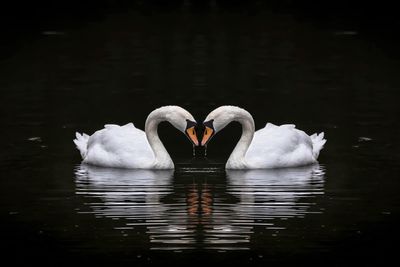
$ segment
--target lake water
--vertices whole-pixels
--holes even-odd
[[[10,51],[0,62],[0,102],[3,146],[0,151],[1,183],[1,249],[4,257],[16,262],[113,263],[188,265],[213,263],[266,265],[299,264],[345,265],[357,263],[382,263],[396,257],[395,247],[399,237],[399,129],[397,116],[400,110],[396,93],[400,87],[400,63],[377,42],[360,34],[356,29],[341,27],[325,27],[290,15],[261,11],[251,15],[238,12],[213,12],[198,14],[183,10],[174,12],[137,13],[133,11],[109,15],[73,28],[46,28]],[[292,123],[309,134],[324,131],[328,141],[320,156],[318,165],[277,170],[225,171],[224,164],[240,135],[240,126],[234,123],[217,135],[209,145],[206,159],[201,148],[192,158],[192,148],[186,137],[166,123],[160,125],[159,134],[176,165],[176,170],[166,171],[109,169],[80,165],[81,158],[72,141],[75,131],[91,133],[109,123],[123,124],[131,122],[143,130],[146,117],[154,108],[169,104],[179,105],[187,109],[201,122],[212,109],[225,104],[238,105],[252,113],[258,130],[268,122],[276,124]]]

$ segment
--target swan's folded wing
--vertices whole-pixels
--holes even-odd
[[[247,160],[253,162],[262,167],[285,167],[291,165],[296,165],[297,161],[302,161],[306,158],[311,161],[312,160],[312,149],[311,138],[302,131],[295,128],[295,125],[289,124],[278,126],[271,124],[267,124],[266,127],[256,131],[251,144],[247,152],[246,157]]]
[[[123,126],[113,125],[107,124],[105,128],[96,132],[90,137],[88,147],[88,153],[86,159],[88,163],[96,164],[105,166],[124,167],[122,166],[139,167],[143,166],[154,159],[154,154],[149,145],[144,131],[138,129],[131,123]]]

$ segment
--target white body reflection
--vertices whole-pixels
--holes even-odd
[[[206,238],[205,242],[210,244],[210,248],[214,244],[216,249],[245,249],[250,247],[248,244],[251,240],[252,235],[257,234],[256,228],[264,232],[270,230],[274,234],[280,230],[286,229],[281,223],[289,218],[301,218],[310,213],[322,213],[318,207],[312,210],[309,208],[316,204],[315,197],[324,193],[324,170],[318,165],[310,166],[295,168],[248,170],[227,170],[227,193],[236,197],[239,203],[228,206],[224,205],[215,201],[214,208],[213,224],[206,229]],[[229,212],[223,211],[229,208]]]
[[[227,171],[228,183],[228,192],[240,198],[240,202],[236,210],[249,216],[254,216],[254,218],[287,218],[297,216],[304,216],[307,212],[308,208],[313,205],[313,197],[324,193],[324,173],[322,169],[319,165],[313,165],[304,167],[260,170],[236,171]]]
[[[141,236],[148,236],[148,240],[147,244],[151,243],[150,247],[162,249],[166,244],[171,243],[176,245],[170,249],[178,249],[187,248],[186,245],[190,240],[193,244],[195,239],[187,237],[194,234],[194,230],[187,229],[187,225],[185,213],[186,203],[176,203],[176,205],[163,203],[162,198],[172,193],[172,184],[173,170],[134,170],[110,168],[103,168],[86,165],[80,165],[76,171],[76,194],[81,195],[85,197],[85,205],[90,207],[90,211],[80,210],[79,213],[93,213],[97,218],[108,217],[119,221],[115,223],[114,229],[120,230],[125,236],[132,232],[136,234],[141,232]]]
[[[151,249],[177,250],[188,249],[207,249],[228,250],[249,249],[252,245],[252,236],[269,230],[273,231],[286,229],[282,222],[290,218],[301,218],[309,213],[322,212],[316,203],[316,196],[324,194],[324,171],[319,165],[305,167],[270,170],[235,170],[227,171],[226,184],[224,180],[224,173],[219,170],[201,171],[183,169],[174,171],[154,170],[132,170],[103,168],[81,165],[76,169],[76,193],[84,198],[84,207],[79,209],[79,213],[90,213],[99,218],[107,217],[116,220],[112,228],[127,234],[134,233],[133,243],[142,242]]]
[[[91,198],[88,203],[96,216],[102,216],[116,218],[131,218],[133,219],[146,218],[156,215],[166,209],[160,203],[160,198],[171,192],[171,182],[173,170],[135,170],[111,168],[104,168],[85,165],[80,165],[76,172],[76,193]]]

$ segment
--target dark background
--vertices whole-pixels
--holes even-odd
[[[285,0],[281,1],[275,0],[267,0],[263,1],[257,0],[242,1],[236,0],[219,0],[207,1],[195,0],[179,1],[175,0],[167,1],[161,0],[139,1],[118,0],[112,1],[100,0],[95,2],[91,1],[61,0],[59,1],[31,1],[27,2],[19,1],[8,1],[2,3],[0,18],[1,18],[2,42],[9,41],[33,35],[42,29],[79,26],[86,22],[94,20],[101,20],[105,15],[115,12],[123,12],[129,9],[137,10],[145,14],[150,15],[155,12],[178,12],[184,9],[194,13],[205,13],[214,11],[221,12],[241,12],[251,15],[266,9],[276,12],[290,13],[304,19],[309,20],[323,27],[336,26],[348,26],[363,33],[367,33],[384,40],[388,39],[393,40],[397,39],[391,34],[399,31],[399,20],[396,5],[393,1],[365,1],[349,0],[323,1],[301,0],[297,1]]]
[[[293,1],[289,0],[267,0],[263,1],[257,0],[242,1],[238,0],[217,0],[209,1],[193,0],[181,1],[173,0],[169,1],[163,0],[138,1],[118,0],[112,1],[100,0],[95,2],[89,1],[61,0],[59,1],[8,1],[2,3],[0,18],[0,28],[2,32],[2,56],[8,55],[8,51],[23,43],[26,38],[34,38],[40,31],[55,28],[59,29],[66,28],[79,27],[88,22],[101,20],[108,14],[116,12],[124,12],[129,9],[138,11],[149,16],[154,13],[161,12],[188,12],[204,14],[211,12],[236,12],[245,14],[250,16],[256,14],[262,10],[272,10],[273,12],[290,13],[303,20],[307,20],[321,27],[348,27],[361,33],[379,43],[387,49],[396,54],[397,35],[400,25],[398,13],[395,2],[387,0],[380,1],[342,0],[317,2],[310,0]]]
[[[187,13],[190,22],[211,30],[213,25],[204,26],[202,18],[211,14],[221,15],[232,14],[241,15],[244,21],[264,12],[282,15],[289,14],[299,21],[320,29],[349,31],[350,36],[354,31],[360,39],[377,48],[397,65],[400,53],[398,52],[400,21],[395,1],[319,1],[240,1],[236,0],[214,1],[103,1],[62,1],[31,1],[27,3],[18,1],[0,4],[0,60],[4,62],[17,55],[24,47],[29,46],[37,40],[46,37],[43,32],[51,33],[81,28],[88,24],[100,22],[112,14],[123,14],[128,11],[146,16],[150,21],[153,15],[165,15],[167,35],[169,25],[185,28],[178,22],[173,19]],[[275,114],[270,112],[281,105],[275,104],[270,108],[257,98],[240,97],[245,90],[238,85],[221,82],[221,88],[213,84],[202,92],[199,88],[175,87],[172,97],[162,90],[154,92],[142,92],[143,99],[133,117],[128,112],[132,107],[113,107],[115,114],[101,113],[101,108],[97,107],[94,102],[88,101],[87,105],[97,111],[97,118],[85,113],[84,105],[89,98],[91,91],[77,90],[77,97],[67,92],[63,98],[53,97],[49,91],[34,110],[24,109],[26,113],[45,113],[46,105],[50,105],[49,109],[58,111],[60,116],[74,121],[74,113],[70,113],[68,108],[53,108],[68,105],[78,110],[77,114],[82,114],[86,131],[98,129],[106,120],[121,123],[133,120],[141,129],[145,117],[153,108],[173,102],[184,106],[199,118],[204,118],[211,109],[221,104],[235,104],[245,107],[254,114],[259,114],[266,109],[274,121],[289,122],[292,118],[291,114]],[[399,235],[397,218],[377,224],[367,224],[362,226],[365,234],[361,237],[346,236],[330,246],[335,248],[323,255],[313,255],[313,259],[284,255],[292,263],[325,263],[330,261],[337,264],[378,263],[395,257],[395,243]],[[398,109],[397,91],[389,89],[386,93],[390,95],[376,105],[368,97],[366,106],[361,105],[354,108],[360,113],[352,113],[353,101],[373,95],[378,92],[367,88],[356,91],[350,86],[343,86],[339,95],[327,92],[324,102],[316,104],[313,121],[309,121],[306,114],[299,113],[294,120],[311,132],[321,129],[313,124],[323,125],[324,119],[330,115],[330,107],[344,104],[340,118],[332,118],[331,124],[342,122],[347,126],[353,118],[360,118],[370,110],[379,106],[379,112],[383,113],[393,127],[385,130],[384,137],[395,138],[398,131],[397,121]],[[18,262],[22,256],[26,259],[32,258],[38,261],[45,259],[52,262],[62,259],[69,263],[80,261],[90,263],[92,259],[75,258],[64,252],[64,248],[69,246],[50,235],[38,238],[36,234],[40,227],[34,224],[16,224],[6,222],[3,234],[3,252]],[[327,163],[334,162],[341,158],[341,149],[335,149],[335,142],[350,143],[348,136],[357,137],[365,133],[356,131],[338,132],[336,136],[338,141],[329,141],[329,146],[322,152],[321,160]],[[190,149],[181,137],[173,134],[175,130],[163,126],[159,129],[172,137],[166,143],[167,149],[178,147],[172,156],[184,157]],[[222,158],[226,158],[240,133],[238,126],[233,124],[229,129],[234,131],[235,138],[224,140],[223,136],[217,136],[214,141],[222,144],[220,149],[210,147],[210,150]],[[12,115],[8,113],[16,107],[15,102],[5,100],[7,96],[6,92],[2,101],[1,116],[9,121]],[[384,169],[388,166],[398,169],[396,161],[398,157],[397,153],[393,153],[388,161],[370,164],[379,169]],[[53,130],[58,139],[69,140],[76,128],[67,125],[68,131]],[[18,151],[13,151],[3,163],[2,167],[11,168],[14,159],[18,159]],[[9,83],[22,80],[18,77],[13,77],[13,70],[2,69],[2,75],[10,77]],[[53,139],[46,127],[40,129],[43,139]],[[45,117],[45,124],[58,124],[51,114]],[[117,100],[121,95],[114,96],[110,94],[110,98],[105,99],[99,98],[100,106],[110,99]],[[79,156],[76,152],[73,157],[61,158],[71,162],[79,162]],[[280,92],[269,92],[269,97],[273,100],[280,99]],[[258,125],[265,123],[267,118],[258,115],[255,119]],[[284,104],[290,106],[296,105],[296,94]],[[181,261],[177,255],[176,263],[186,264],[188,258],[183,255]],[[194,253],[192,257],[197,263],[214,259],[199,259]],[[21,94],[18,104],[22,109],[26,107]],[[333,136],[336,132],[327,125],[328,136]],[[398,69],[392,68],[388,76],[396,76]],[[33,135],[38,133],[31,128],[22,128]],[[3,132],[2,136],[4,141],[13,134]],[[368,133],[378,132],[379,128],[370,127]],[[399,144],[393,141],[392,152],[397,150]],[[42,58],[44,63],[51,60],[52,55]],[[218,255],[215,259],[223,263],[226,259]],[[83,37],[82,47],[91,42]],[[357,73],[357,64],[348,68]],[[129,86],[129,81],[124,81],[119,87]],[[35,90],[31,90],[27,96],[31,97],[36,94]],[[196,97],[191,98],[188,90],[192,90]],[[31,76],[38,75],[32,66]],[[46,86],[51,87],[51,79],[42,78],[49,82]],[[378,150],[377,154],[385,154],[386,150]],[[229,257],[228,261],[235,262],[236,257]],[[380,192],[379,197],[384,198],[386,192]],[[239,262],[242,258],[240,253],[236,256]],[[163,25],[164,21],[155,21],[159,25]],[[114,259],[105,257],[111,264]],[[361,153],[369,156],[367,149]],[[163,254],[158,260],[163,264]],[[238,21],[232,21],[233,25],[238,26]],[[43,157],[32,163],[42,162]],[[350,156],[344,153],[344,158],[350,159]],[[68,152],[74,153],[72,145]],[[78,82],[75,87],[83,88]],[[225,28],[231,22],[225,21]],[[275,84],[269,80],[267,84]],[[398,84],[396,79],[392,84]],[[113,78],[118,77],[115,72]],[[41,257],[48,253],[48,257]]]

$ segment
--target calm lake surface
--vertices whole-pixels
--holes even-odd
[[[289,14],[261,11],[250,15],[239,12],[211,12],[199,14],[183,10],[175,12],[158,12],[143,14],[132,11],[108,15],[73,28],[45,28],[36,36],[11,49],[0,61],[1,154],[1,248],[3,256],[16,262],[109,263],[188,265],[214,263],[268,265],[300,264],[347,265],[358,263],[383,263],[395,257],[399,234],[399,135],[398,116],[400,109],[396,93],[400,87],[400,63],[376,42],[352,29],[344,27],[324,27]],[[108,169],[80,164],[81,158],[72,141],[76,131],[91,134],[108,123],[124,124],[132,122],[142,130],[147,115],[155,108],[169,104],[179,105],[187,109],[201,122],[212,109],[225,104],[238,105],[252,113],[258,130],[268,122],[276,124],[292,123],[309,134],[323,131],[328,141],[321,152],[318,165],[276,170],[225,171],[224,163],[241,135],[240,125],[234,123],[217,135],[209,145],[206,159],[201,148],[192,158],[192,146],[182,134],[166,123],[160,125],[159,134],[176,165],[176,170],[166,171]]]

